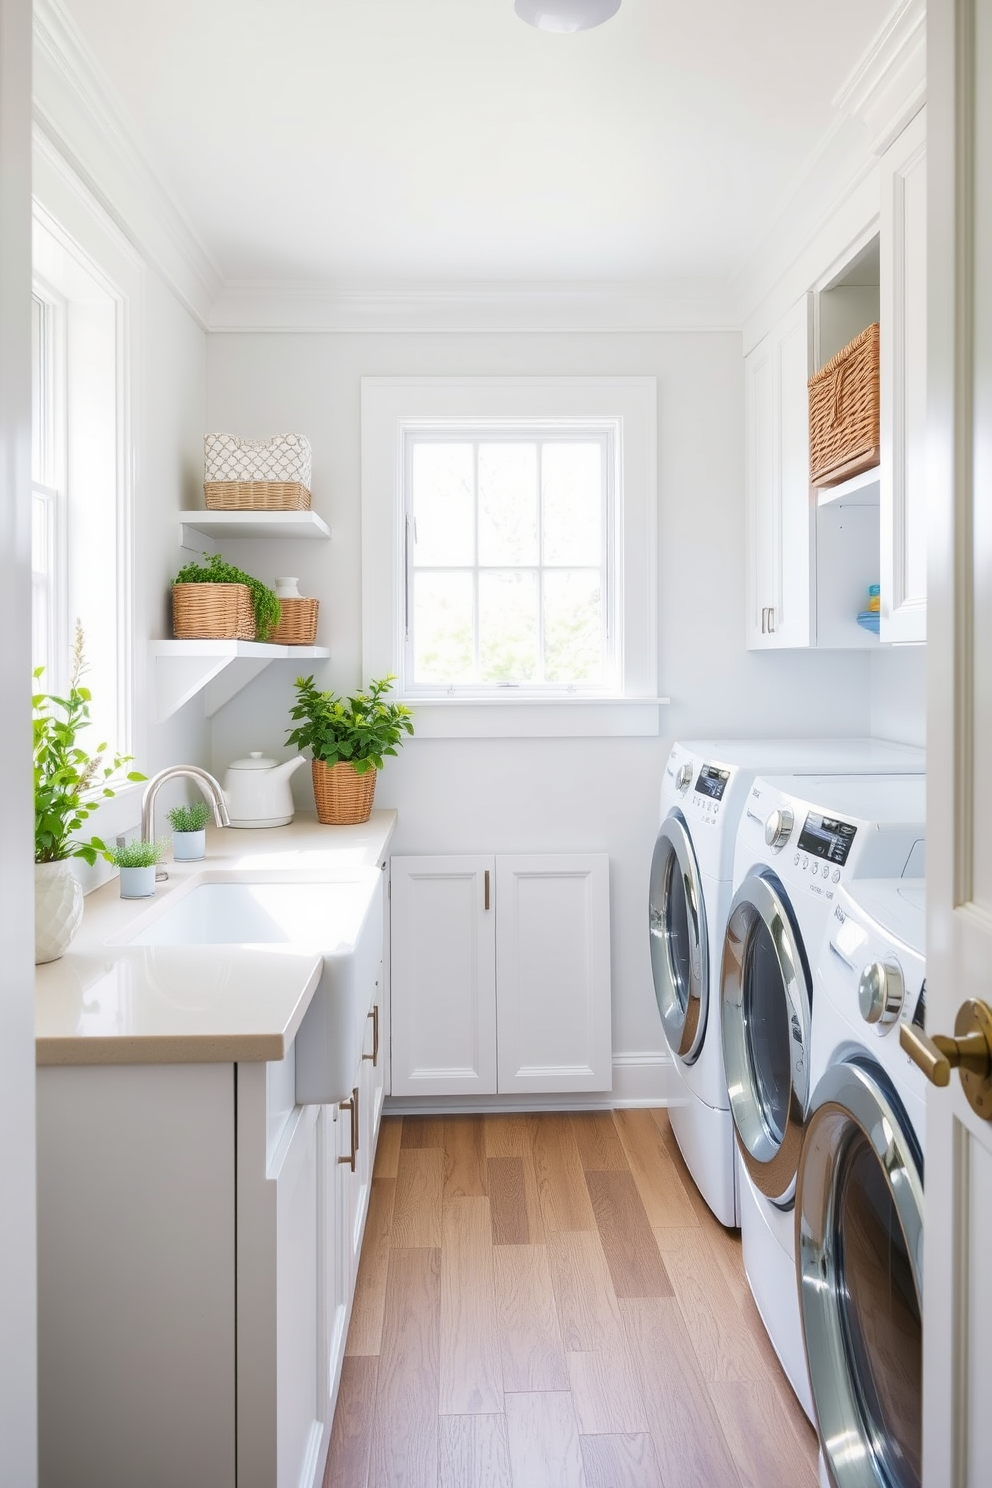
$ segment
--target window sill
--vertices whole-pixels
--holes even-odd
[[[547,698],[406,698],[402,701],[413,710],[416,738],[586,737],[657,736],[660,731],[660,709],[670,703],[668,698],[593,697]]]

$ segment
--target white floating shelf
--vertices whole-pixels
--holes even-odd
[[[204,695],[205,716],[211,716],[273,661],[290,660],[301,662],[329,658],[330,650],[317,646],[291,646],[235,640],[162,640],[150,642],[150,653],[154,660],[157,709],[159,721],[165,721],[201,691]]]
[[[848,505],[873,506],[879,504],[880,476],[880,466],[875,466],[835,486],[817,490],[817,505],[822,506],[842,502]]]
[[[225,538],[282,538],[316,540],[329,540],[333,532],[314,511],[260,511],[184,510],[179,513],[180,521],[180,543],[184,548],[203,549],[203,537],[215,541]]]

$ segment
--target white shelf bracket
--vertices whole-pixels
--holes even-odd
[[[206,681],[204,695],[204,712],[207,717],[211,717],[245,686],[270,665],[270,660],[241,657],[233,658],[227,667],[218,671]]]
[[[155,661],[155,682],[158,719],[161,723],[170,717],[236,661],[236,657],[220,655],[158,655]]]

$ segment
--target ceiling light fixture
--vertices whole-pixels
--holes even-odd
[[[517,16],[532,26],[548,31],[561,32],[575,32],[598,26],[612,17],[620,8],[621,0],[515,0],[515,9]]]

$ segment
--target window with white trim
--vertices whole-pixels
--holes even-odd
[[[654,734],[658,726],[657,630],[657,514],[656,381],[649,377],[364,378],[362,382],[362,593],[364,678],[395,674],[397,695],[415,707],[418,737]]]
[[[609,693],[616,692],[613,539],[615,431],[576,421],[562,426],[417,429],[405,433],[404,693],[408,696]]]
[[[65,685],[67,655],[62,640],[64,636],[65,562],[64,384],[62,307],[36,294],[32,296],[32,648],[33,667],[44,667],[44,687],[60,694]]]

